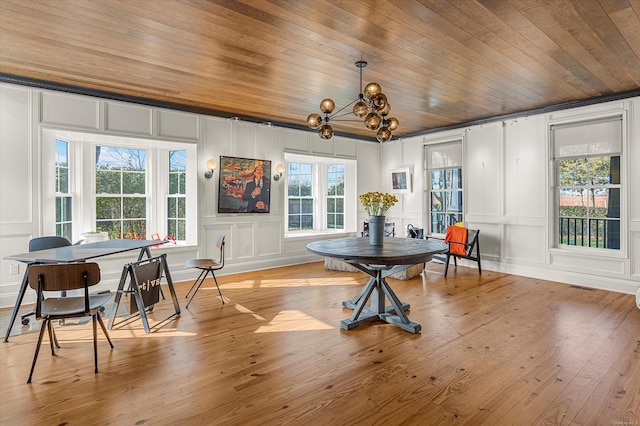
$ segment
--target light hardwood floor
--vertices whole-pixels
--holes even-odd
[[[0,425],[142,425],[356,425],[430,425],[434,424],[499,425],[558,424],[603,425],[640,425],[640,315],[633,296],[487,271],[480,277],[474,268],[451,268],[447,280],[442,277],[442,265],[429,264],[427,273],[408,281],[389,280],[401,300],[411,304],[410,318],[422,325],[422,334],[414,335],[389,324],[377,323],[349,331],[340,330],[338,322],[352,313],[341,306],[341,301],[352,297],[366,280],[364,274],[324,271],[321,263],[224,276],[218,278],[227,303],[222,305],[211,279],[186,311],[184,297],[190,283],[177,284],[183,315],[145,334],[138,320],[110,331],[116,349],[111,350],[99,332],[99,373],[94,375],[90,326],[68,325],[56,329],[63,348],[52,358],[45,342],[30,386],[26,382],[38,334],[26,332],[0,344]],[[172,307],[168,300],[156,306],[152,318],[163,319]]]

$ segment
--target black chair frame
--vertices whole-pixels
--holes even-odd
[[[218,261],[211,259],[190,259],[185,264],[185,268],[195,268],[201,271],[199,276],[194,282],[184,298],[188,298],[191,293],[191,297],[185,307],[188,308],[193,299],[209,274],[213,277],[215,283],[219,293],[223,305],[225,302],[215,275],[215,271],[220,270],[224,267],[225,258],[224,253],[225,241],[226,237],[224,234],[220,234],[216,245],[219,249],[220,253]]]
[[[447,277],[450,260],[453,257],[454,264],[457,268],[457,259],[465,259],[477,262],[479,275],[481,275],[482,271],[481,266],[481,260],[479,238],[480,230],[467,229],[467,242],[465,243],[452,241],[448,241],[449,250],[443,255],[447,257],[443,260],[445,264],[444,277]],[[450,248],[454,245],[464,245],[465,250],[465,254],[452,253]],[[426,236],[426,239],[436,239],[444,241],[444,238],[430,236]],[[438,258],[436,255],[434,258]]]
[[[97,263],[62,264],[34,265],[29,272],[29,285],[37,290],[37,299],[35,311],[36,318],[42,322],[29,376],[27,383],[31,383],[42,341],[45,327],[48,331],[52,357],[56,355],[54,347],[59,348],[51,322],[65,318],[92,317],[93,331],[94,373],[98,373],[97,330],[97,324],[99,323],[111,348],[114,348],[100,313],[100,309],[111,297],[110,292],[89,295],[89,287],[96,284],[100,281],[100,271]],[[83,296],[45,299],[44,291],[52,291],[59,286],[54,290],[66,289],[84,289]],[[68,280],[68,284],[61,284],[63,280]]]
[[[395,237],[395,223],[393,222],[387,222],[385,223],[384,232],[384,237]],[[361,234],[362,237],[368,237],[369,235],[369,224],[366,220],[363,224],[363,230]]]

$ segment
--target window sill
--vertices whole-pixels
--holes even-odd
[[[151,249],[173,250],[182,249],[198,248],[197,244],[188,243],[184,242],[175,242],[177,243],[170,242],[166,242],[168,243],[161,244],[161,243],[156,246],[152,246]]]
[[[577,246],[561,246],[559,247],[553,247],[549,248],[549,253],[554,254],[572,255],[584,257],[589,257],[600,258],[604,257],[613,258],[626,258],[626,253],[624,253],[622,249],[600,249]]]
[[[303,231],[292,233],[285,233],[284,238],[287,239],[294,239],[298,238],[302,239],[307,238],[321,236],[335,236],[339,238],[343,238],[351,236],[355,236],[356,231],[349,231],[342,230],[338,231]]]

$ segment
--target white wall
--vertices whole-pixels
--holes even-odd
[[[423,145],[459,139],[463,139],[463,165],[465,220],[467,227],[480,229],[483,269],[501,271],[589,287],[601,288],[634,294],[640,286],[640,166],[640,97],[607,103],[473,126],[469,128],[436,133],[382,145],[382,170],[413,166],[414,190],[412,194],[402,194],[399,209],[392,207],[388,216],[405,227],[407,223],[426,228],[427,211]],[[580,253],[576,251],[551,248],[551,238],[554,232],[551,188],[552,164],[549,160],[549,123],[594,118],[621,112],[626,116],[625,142],[624,149],[627,154],[625,167],[623,199],[628,208],[621,228],[626,238],[619,253]],[[415,206],[422,206],[422,214],[417,214]]]
[[[481,229],[483,268],[581,285],[632,293],[640,286],[640,166],[640,99],[636,98],[443,132],[380,144],[338,137],[326,142],[313,133],[187,113],[15,85],[0,84],[0,257],[27,251],[29,239],[42,235],[41,179],[41,141],[44,128],[187,142],[198,144],[199,245],[167,249],[173,280],[193,280],[193,273],[182,269],[185,260],[192,257],[216,257],[215,239],[220,231],[227,234],[227,264],[223,272],[231,273],[313,261],[318,259],[306,250],[306,244],[314,238],[284,238],[284,181],[272,182],[271,214],[249,215],[217,214],[217,170],[214,179],[204,179],[206,160],[224,155],[268,159],[274,166],[283,162],[284,151],[357,159],[357,193],[390,189],[389,169],[411,167],[413,192],[398,195],[400,202],[388,212],[388,220],[396,222],[396,236],[404,236],[407,223],[424,228],[426,215],[424,144],[462,139],[463,147],[466,221],[468,226]],[[627,209],[623,229],[627,237],[620,256],[584,255],[549,248],[552,233],[548,123],[569,119],[593,117],[621,110],[626,116],[626,148],[627,156],[624,199]],[[0,263],[0,306],[13,306],[24,268],[21,264],[18,274],[9,274],[14,262],[2,259]],[[122,264],[132,260],[130,254],[101,259],[104,286],[114,289],[120,276]],[[366,219],[366,214],[358,203],[358,225]],[[28,292],[27,302],[33,301],[32,292]]]
[[[272,181],[270,214],[217,214],[218,170],[211,180],[204,177],[206,160],[224,155],[271,160],[273,166],[284,162],[284,151],[353,159],[357,160],[357,179],[363,190],[378,190],[381,180],[378,170],[380,163],[379,144],[336,136],[329,141],[322,140],[314,133],[188,113],[16,85],[0,84],[0,307],[13,306],[25,266],[3,258],[9,255],[26,252],[31,238],[43,235],[40,196],[42,189],[42,155],[41,146],[44,132],[50,129],[193,143],[198,145],[198,246],[172,247],[154,250],[168,253],[168,262],[174,281],[195,279],[193,270],[182,270],[185,260],[194,257],[218,257],[215,242],[218,234],[223,231],[227,236],[225,274],[314,261],[319,258],[306,250],[306,244],[317,237],[284,238],[284,200],[285,180]],[[124,263],[134,260],[130,254],[100,259],[104,288],[116,289]],[[33,292],[27,292],[25,302],[33,302]],[[15,275],[11,269],[17,266],[19,270]]]

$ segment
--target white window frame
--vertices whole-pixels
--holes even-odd
[[[289,231],[288,199],[288,176],[283,176],[284,190],[284,238],[301,237],[323,234],[346,234],[356,232],[357,212],[357,197],[356,160],[334,157],[325,157],[284,152],[285,170],[288,170],[288,162],[312,164],[313,169],[312,173],[313,187],[312,191],[314,215],[314,230],[307,230]],[[327,216],[328,168],[329,164],[342,164],[345,168],[345,186],[344,203],[345,213],[343,229],[327,228]]]
[[[185,152],[185,170],[183,171],[172,172],[170,168],[170,160],[167,164],[168,166],[166,170],[168,182],[167,183],[167,188],[165,200],[165,205],[168,209],[168,203],[170,199],[173,199],[176,204],[179,205],[181,199],[184,199],[185,205],[185,217],[170,216],[171,212],[167,211],[165,217],[165,221],[167,228],[167,233],[169,233],[168,229],[169,227],[169,219],[178,221],[184,219],[185,223],[185,234],[188,226],[188,215],[186,215],[186,209],[189,203],[187,196],[188,186],[186,182],[186,175],[185,177],[184,194],[180,192],[174,193],[170,193],[170,180],[172,173],[177,174],[179,183],[181,174],[187,175],[188,153]],[[167,159],[169,160],[170,152],[187,151],[183,147],[178,149],[167,149]]]
[[[460,189],[454,191],[461,193],[462,203],[462,207],[461,211],[456,213],[461,215],[463,223],[466,217],[465,176],[465,171],[463,161],[463,138],[448,139],[450,140],[435,141],[424,145],[424,152],[425,157],[424,161],[426,184],[424,189],[425,193],[425,210],[426,214],[425,223],[425,233],[435,235],[445,235],[437,233],[432,230],[432,219],[431,202],[432,192],[453,192],[453,191],[445,189],[438,191],[432,191],[432,170],[461,169],[462,176]],[[439,148],[443,148],[443,157],[436,161],[429,158],[430,151],[434,151]],[[452,152],[458,151],[448,159],[446,154],[450,151]],[[441,213],[446,214],[446,210]]]
[[[72,166],[72,154],[70,146],[71,145],[66,139],[56,138],[54,142],[54,153],[55,157],[54,168],[54,175],[55,197],[54,201],[55,217],[54,221],[55,223],[55,231],[54,235],[58,235],[58,225],[62,225],[69,222],[73,233],[73,223],[74,207],[73,209],[74,197],[71,188],[72,179],[71,175],[73,167]],[[57,171],[62,167],[58,167],[57,148],[57,142],[59,141],[67,145],[67,192],[60,192],[58,185],[58,178]],[[58,198],[71,198],[71,214],[72,220],[59,222],[57,220],[58,209],[57,202]]]
[[[325,204],[326,202],[324,220],[325,218],[325,226],[329,227],[328,226],[328,217],[330,213],[328,210],[328,205],[330,200],[334,200],[334,204],[337,204],[339,200],[342,200],[343,206],[343,211],[341,214],[343,215],[342,228],[337,228],[334,224],[334,228],[327,228],[329,229],[341,230],[346,227],[345,221],[346,215],[346,207],[345,203],[346,199],[346,181],[344,182],[345,184],[342,195],[335,194],[331,196],[328,192],[329,188],[328,183],[329,174],[329,170],[331,167],[342,166],[343,172],[343,181],[346,176],[346,166],[341,162],[333,162],[325,165],[326,169],[325,173],[327,180],[327,187],[324,194]],[[334,223],[335,223],[339,213],[335,212],[331,212],[334,216]]]
[[[597,114],[586,117],[577,117],[566,119],[553,120],[548,123],[549,147],[549,178],[551,183],[550,187],[549,220],[549,252],[554,253],[569,253],[577,255],[626,258],[628,249],[627,224],[628,163],[628,148],[627,115],[626,111],[617,111],[609,113]],[[620,236],[620,249],[608,249],[560,244],[558,232],[559,222],[559,193],[558,189],[559,183],[559,170],[555,156],[554,126],[574,126],[585,125],[618,118],[621,120],[621,127],[620,174]],[[597,154],[600,156],[609,154]]]
[[[187,220],[186,229],[187,241],[177,241],[177,246],[190,246],[198,244],[198,235],[197,164],[197,145],[190,143],[150,140],[140,138],[122,137],[74,132],[50,129],[42,129],[42,222],[43,234],[55,235],[55,155],[55,138],[69,142],[70,169],[70,191],[73,197],[73,242],[83,239],[81,233],[95,230],[96,218],[96,199],[95,152],[96,146],[107,146],[130,147],[147,150],[147,238],[151,239],[153,234],[158,234],[161,239],[167,236],[167,200],[169,193],[169,164],[168,151],[182,149],[187,150],[187,199],[186,212]]]

